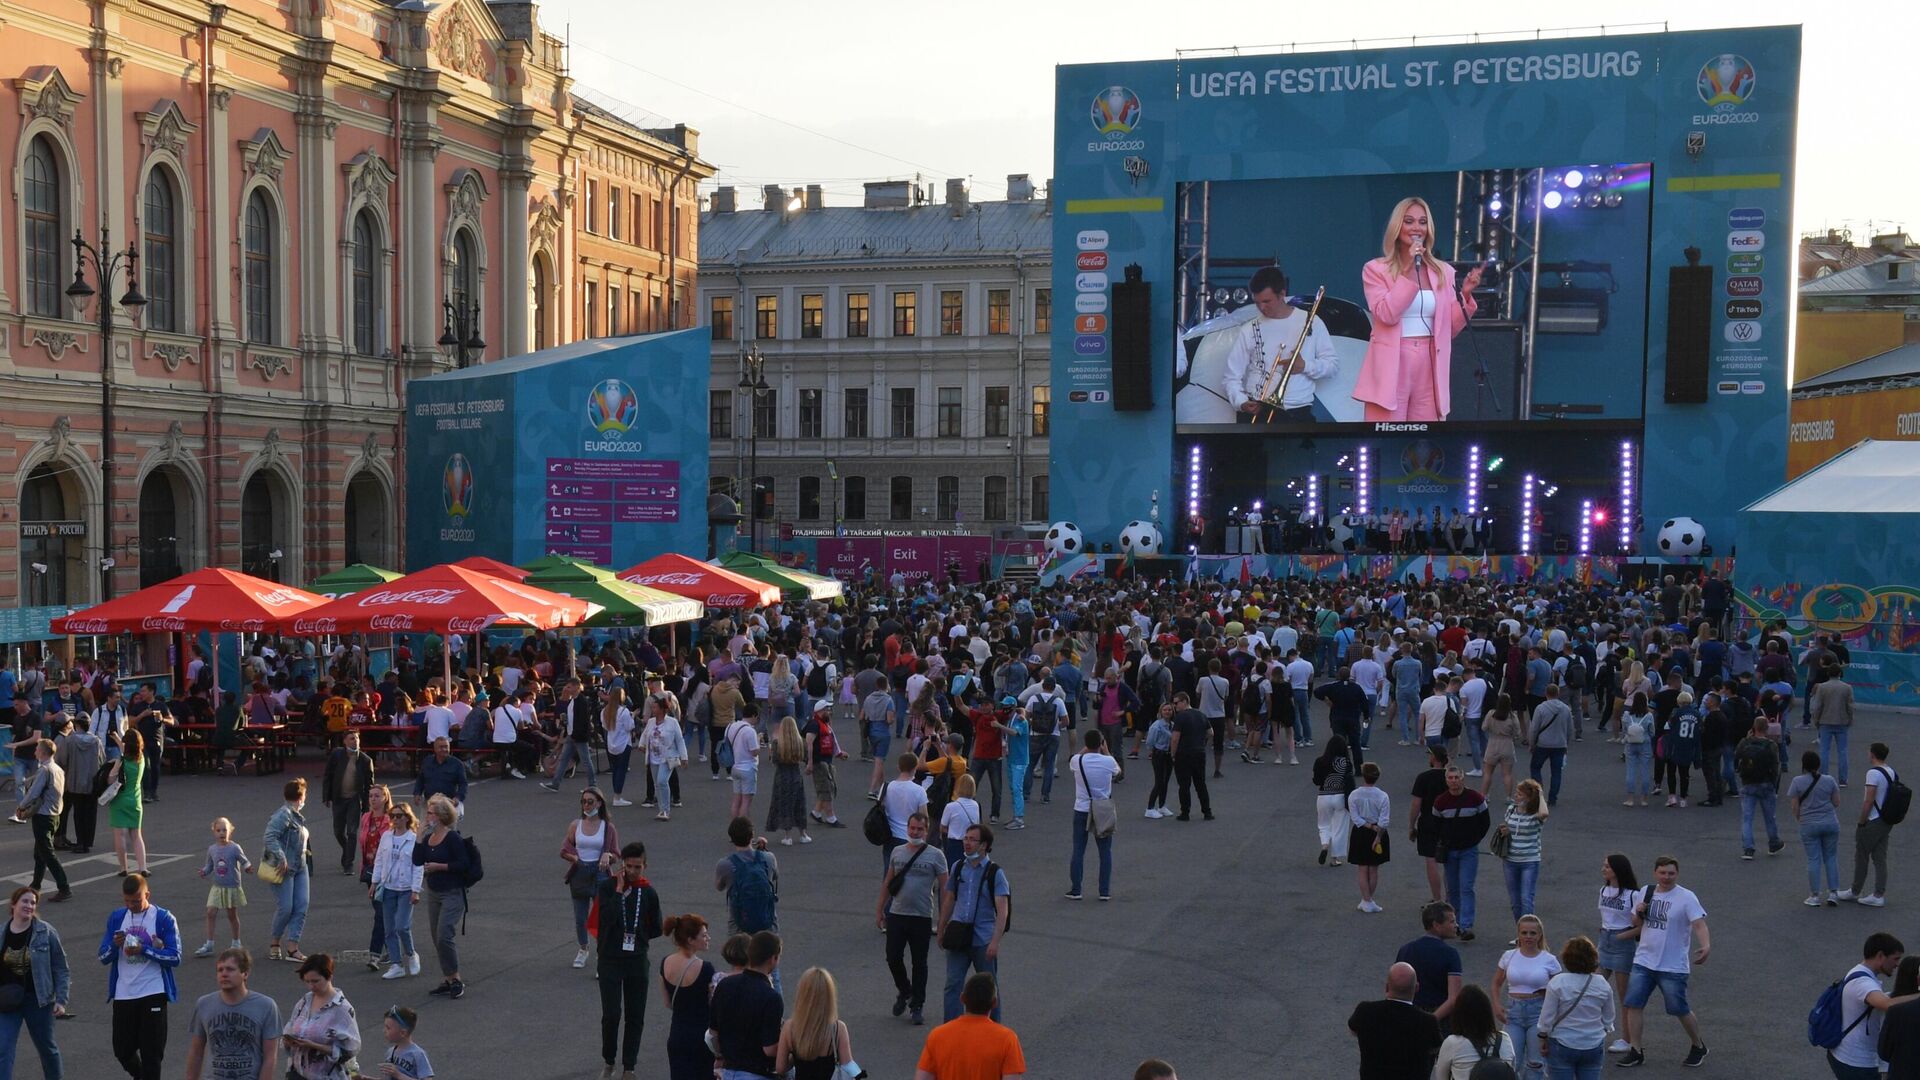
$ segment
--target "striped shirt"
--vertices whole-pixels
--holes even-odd
[[[1505,824],[1511,837],[1511,845],[1506,860],[1510,862],[1539,862],[1541,858],[1540,837],[1543,823],[1541,818],[1520,809],[1516,803],[1509,802],[1505,814]]]

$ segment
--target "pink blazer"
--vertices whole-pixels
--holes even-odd
[[[1375,258],[1363,267],[1363,287],[1373,324],[1366,356],[1353,392],[1353,398],[1389,409],[1401,409],[1401,316],[1414,303],[1418,290],[1413,276],[1392,278],[1385,258]],[[1450,412],[1450,360],[1452,339],[1465,325],[1454,297],[1455,270],[1444,261],[1434,260],[1428,265],[1439,275],[1435,309],[1435,400],[1443,420]],[[1478,308],[1473,297],[1467,296],[1466,306],[1469,317]]]

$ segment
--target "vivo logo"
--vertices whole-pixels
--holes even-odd
[[[1075,352],[1080,355],[1097,355],[1105,353],[1107,348],[1106,338],[1102,335],[1078,335],[1075,339]]]

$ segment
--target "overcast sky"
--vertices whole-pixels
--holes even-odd
[[[717,7],[635,3],[631,0],[544,0],[540,19],[549,32],[570,37],[576,79],[631,106],[630,116],[656,127],[682,121],[701,131],[701,155],[722,170],[716,181],[754,190],[765,184],[822,184],[830,203],[856,203],[865,179],[971,177],[976,198],[1003,198],[1006,174],[1025,172],[1041,183],[1051,175],[1053,69],[1056,64],[1171,57],[1176,50],[1238,45],[1248,48],[1393,35],[1427,37],[1522,30],[1530,13],[1547,29],[1605,22],[1630,31],[1657,30],[1662,19],[1675,29],[1804,22],[1796,223],[1801,232],[1846,225],[1859,237],[1900,226],[1920,233],[1920,138],[1914,137],[1908,57],[1920,33],[1920,4],[1847,0],[1818,5],[1758,0],[1739,5],[1620,0],[1595,4],[1500,5],[1390,1],[1319,5],[1202,5],[1189,2],[991,0],[946,4],[829,0],[777,3],[741,0]],[[664,9],[685,22],[656,22],[651,14]]]

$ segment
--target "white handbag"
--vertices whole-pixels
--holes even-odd
[[[115,799],[122,789],[122,782],[115,778],[97,798],[98,806],[107,806]]]

